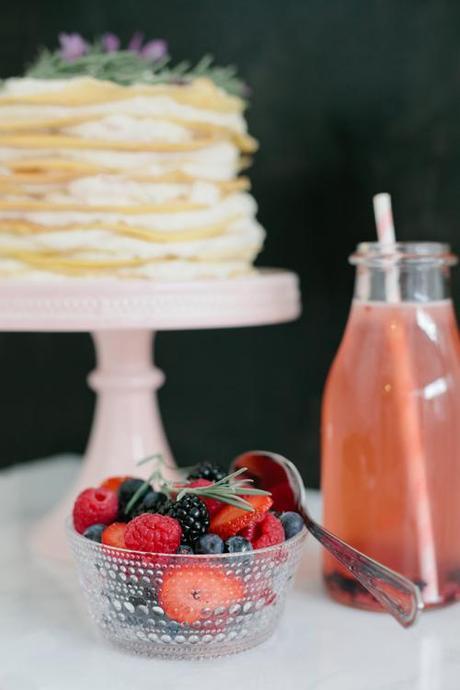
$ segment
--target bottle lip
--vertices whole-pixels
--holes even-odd
[[[371,266],[382,266],[390,264],[422,264],[452,266],[457,263],[457,257],[452,252],[449,244],[436,242],[400,242],[390,245],[385,245],[378,242],[363,242],[358,244],[356,250],[349,258],[350,264],[357,265],[363,264]]]

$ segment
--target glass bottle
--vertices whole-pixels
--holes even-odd
[[[399,243],[389,250],[376,243],[362,243],[350,259],[356,270],[355,292],[344,336],[328,376],[323,397],[321,438],[322,450],[322,486],[324,505],[324,525],[353,546],[407,576],[420,585],[425,605],[441,605],[460,597],[460,343],[454,310],[449,291],[450,267],[456,263],[448,245],[433,243]],[[324,579],[329,593],[340,602],[364,608],[378,609],[380,605],[326,552],[324,558]]]

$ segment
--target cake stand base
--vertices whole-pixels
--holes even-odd
[[[64,533],[64,522],[71,510],[72,502],[79,491],[90,486],[96,486],[107,476],[130,474],[145,476],[149,473],[150,467],[135,468],[136,461],[152,454],[161,453],[172,476],[174,463],[163,429],[155,393],[165,380],[163,374],[152,365],[151,354],[155,332],[161,330],[232,327],[278,323],[295,319],[301,311],[297,277],[289,272],[273,270],[256,271],[247,276],[224,281],[199,281],[184,283],[163,283],[108,281],[82,281],[68,280],[49,284],[9,282],[0,287],[0,331],[91,331],[96,347],[97,369],[89,375],[89,383],[97,394],[95,415],[86,453],[78,480],[52,512],[38,526],[33,537],[33,546],[44,556],[67,557]]]

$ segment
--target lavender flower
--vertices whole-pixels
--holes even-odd
[[[117,52],[120,46],[120,40],[116,34],[108,32],[103,35],[101,39],[103,49],[106,53],[110,53]]]
[[[166,41],[162,39],[155,39],[149,41],[143,46],[144,36],[143,32],[135,32],[130,40],[128,46],[128,50],[135,53],[143,58],[147,61],[156,61],[160,60],[166,56],[168,52],[168,45]]]
[[[141,54],[144,59],[151,61],[157,61],[163,58],[167,55],[168,51],[168,45],[166,41],[162,39],[156,39],[150,41],[145,44],[141,51]]]
[[[71,33],[69,34],[62,32],[58,36],[60,45],[60,49],[59,53],[62,59],[68,62],[73,62],[77,59],[85,55],[88,51],[88,45],[79,33]]]
[[[138,31],[133,34],[130,40],[128,46],[128,50],[135,53],[140,54],[142,48],[142,44],[144,39],[144,34]]]

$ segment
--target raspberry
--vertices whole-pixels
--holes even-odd
[[[126,549],[125,537],[124,539],[127,526],[127,523],[115,522],[106,527],[102,535],[102,543],[109,546]]]
[[[79,494],[75,501],[73,509],[73,518],[74,526],[77,532],[82,533],[91,525],[98,523],[107,525],[115,520],[118,510],[118,498],[116,492],[103,488],[91,488],[85,490]]]
[[[125,534],[125,542],[128,549],[146,552],[161,553],[175,553],[180,545],[182,537],[182,530],[178,521],[170,517],[156,514],[142,514],[129,522]]]
[[[227,505],[214,515],[210,525],[209,531],[218,535],[224,540],[235,535],[248,526],[261,520],[272,505],[272,501],[269,495],[252,495],[243,497],[250,503],[253,509],[252,511],[247,511],[231,505]]]
[[[254,537],[256,528],[256,523],[251,523],[245,528],[241,530],[238,534],[242,537],[246,539],[251,542]]]
[[[267,547],[278,544],[283,542],[285,538],[284,529],[282,523],[276,516],[271,513],[267,513],[261,521],[257,523],[254,535],[252,539],[252,544],[254,549],[258,549]]]
[[[227,609],[233,604],[243,599],[245,594],[245,586],[240,579],[217,568],[207,568],[203,566],[186,566],[182,568],[171,569],[165,574],[159,596],[159,602],[168,617],[180,623],[193,624],[209,616],[209,609],[223,608]]]
[[[214,499],[201,496],[201,500],[207,507],[210,518],[220,510],[224,505],[221,501]],[[188,486],[195,488],[210,486],[214,483],[207,479],[202,478],[191,481]]]

